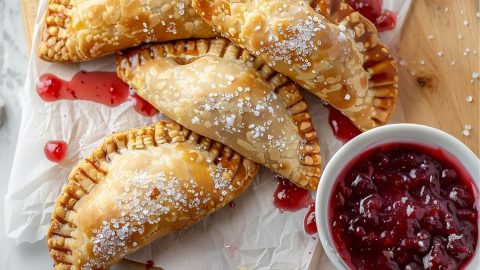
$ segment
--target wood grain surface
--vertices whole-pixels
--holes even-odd
[[[413,6],[404,26],[397,50],[400,57],[400,97],[407,122],[420,123],[441,129],[453,135],[462,141],[479,157],[480,152],[479,145],[479,121],[480,111],[479,80],[472,77],[473,72],[480,72],[479,61],[480,56],[478,4],[478,0],[414,0]],[[473,99],[472,103],[466,100],[470,95]],[[471,126],[471,130],[465,129],[465,125]],[[469,135],[463,135],[464,128]]]
[[[424,124],[441,129],[455,136],[467,145],[476,155],[480,157],[479,138],[480,97],[479,78],[475,79],[473,74],[480,72],[479,24],[478,1],[474,0],[413,0],[411,11],[406,20],[398,46],[394,48],[399,56],[400,99],[407,122]],[[27,39],[31,40],[32,32],[39,0],[22,0]],[[318,266],[312,268],[328,270],[334,269],[322,249],[318,247],[315,253],[320,254],[312,264]],[[471,102],[466,101],[469,97],[473,98]]]

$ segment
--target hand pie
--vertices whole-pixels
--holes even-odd
[[[374,119],[380,123],[387,122],[394,110],[396,103],[398,92],[398,72],[395,60],[387,48],[379,39],[377,30],[375,25],[357,11],[351,7],[343,0],[314,0],[309,3],[315,10],[336,24],[345,26],[353,31],[357,49],[364,55],[363,68],[369,73],[369,82],[368,86],[369,96],[374,96],[375,115]]]
[[[193,6],[202,17],[224,35],[259,57],[275,70],[289,77],[301,86],[315,94],[350,118],[353,123],[361,130],[367,130],[385,122],[384,115],[377,116],[376,98],[368,89],[369,76],[363,67],[363,54],[357,49],[352,32],[343,25],[338,25],[323,16],[310,7],[308,1],[288,0],[260,0],[242,1],[220,0],[193,0]]]
[[[197,39],[155,45],[129,50],[118,55],[117,60],[117,72],[120,78],[129,84],[140,96],[148,101],[164,114],[184,126],[202,135],[225,144],[244,156],[271,169],[301,187],[308,189],[317,189],[321,168],[321,161],[318,142],[305,101],[296,86],[287,78],[277,73],[247,52],[225,39]]]
[[[138,45],[147,42],[165,41],[193,37],[212,37],[216,36],[211,27],[198,16],[191,6],[191,0],[131,0],[127,1],[121,0],[49,0],[48,4],[38,53],[41,58],[48,61],[68,62],[89,60],[105,55],[114,53],[118,50]]]
[[[149,243],[155,239],[195,223],[223,206],[247,189],[259,166],[222,144],[200,136],[171,121],[161,121],[152,126],[113,134],[93,153],[83,161],[79,162],[70,174],[68,182],[57,199],[53,209],[52,219],[47,237],[50,253],[54,260],[54,269],[84,270],[106,269],[126,255]]]

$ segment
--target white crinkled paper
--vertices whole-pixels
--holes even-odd
[[[37,45],[39,39],[41,15],[35,28],[33,53],[30,59],[25,86],[20,95],[23,112],[17,148],[5,200],[5,218],[7,234],[15,243],[34,242],[42,240],[49,225],[52,207],[55,199],[65,182],[72,167],[100,144],[105,137],[113,132],[152,124],[162,116],[144,117],[136,113],[129,102],[113,108],[87,101],[71,101],[45,102],[38,97],[35,91],[36,80],[41,74],[51,73],[67,80],[80,70],[92,70],[114,71],[114,57],[108,57],[89,62],[77,64],[53,64],[42,61],[36,57]],[[263,167],[249,190],[235,201],[236,208],[225,207],[194,226],[162,238],[127,257],[142,262],[153,258],[158,266],[168,269],[236,269],[243,267],[250,269],[309,269],[317,242],[317,238],[306,234],[303,229],[303,219],[306,209],[293,213],[289,212],[281,213],[273,206],[272,199],[277,183],[273,174]],[[322,148],[323,166],[341,145],[333,136],[327,121],[328,113],[320,100],[309,93],[305,93]],[[397,28],[393,31],[382,34],[382,39],[392,48],[397,39],[411,0],[385,0],[384,7],[398,13],[399,17]],[[60,164],[51,163],[44,157],[43,150],[45,143],[50,140],[65,140],[68,144],[68,153],[66,159]],[[400,109],[396,112],[391,122],[398,122],[403,120],[402,106],[396,106]],[[39,14],[43,14],[47,0],[41,0]]]

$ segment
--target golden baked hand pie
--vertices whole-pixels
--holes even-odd
[[[121,52],[117,58],[117,72],[120,78],[129,84],[140,96],[148,101],[164,114],[184,126],[202,135],[223,143],[227,145],[242,155],[271,169],[301,187],[308,189],[317,189],[321,168],[321,161],[318,141],[305,100],[295,85],[287,78],[276,72],[247,52],[226,39],[194,39],[146,46]]]
[[[118,50],[148,42],[165,41],[193,37],[213,37],[217,35],[208,24],[203,21],[195,12],[191,6],[191,0],[131,0],[127,1],[121,0],[49,0],[48,4],[38,53],[41,58],[48,61],[68,62],[89,60],[105,55],[114,53]]]
[[[398,71],[395,59],[390,53],[388,49],[380,40],[378,36],[378,32],[374,24],[369,20],[347,4],[344,0],[311,0],[310,5],[318,12],[334,23],[344,25],[349,29],[353,31],[357,47],[364,57],[363,62],[363,68],[369,73],[369,80],[368,87],[369,95],[374,97],[374,101],[373,105],[375,109],[372,116],[374,120],[380,123],[386,123],[391,116],[395,107],[398,94]]]
[[[363,56],[356,46],[352,31],[341,24],[337,24],[318,13],[310,6],[308,1],[296,0],[256,0],[242,1],[220,0],[193,0],[193,6],[202,17],[224,35],[261,58],[270,66],[279,72],[289,77],[301,86],[315,94],[343,113],[361,130],[367,130],[385,122],[384,116],[377,117],[376,97],[368,90],[369,75],[363,66]]]
[[[52,219],[47,237],[50,253],[54,260],[54,269],[82,270],[89,269],[105,269],[125,256],[157,238],[193,224],[225,205],[247,189],[258,169],[258,165],[219,143],[196,134],[174,122],[168,121],[161,121],[152,126],[113,134],[85,160],[78,163],[71,172],[68,182],[57,199],[53,209]]]

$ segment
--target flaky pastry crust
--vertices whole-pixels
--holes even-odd
[[[306,89],[312,92],[334,107],[338,109],[345,115],[361,130],[366,130],[384,123],[383,118],[376,115],[375,98],[368,89],[369,74],[364,68],[363,56],[356,46],[353,33],[343,25],[335,23],[313,9],[308,1],[288,0],[245,0],[241,1],[221,0],[193,0],[193,6],[202,17],[224,35],[261,58],[270,66],[279,72],[287,76]]]
[[[149,42],[156,42],[195,37],[213,37],[217,35],[208,24],[203,21],[195,12],[191,6],[191,0],[132,0],[128,1],[120,0],[49,0],[45,16],[38,53],[39,57],[47,61],[70,62],[90,60],[105,55],[114,53],[119,50]]]
[[[398,93],[398,70],[396,62],[386,46],[380,40],[375,25],[357,11],[351,7],[343,0],[310,0],[310,5],[318,12],[336,24],[343,25],[354,32],[354,39],[358,49],[364,55],[363,64],[363,68],[369,73],[368,89],[369,93],[368,95],[374,98],[373,103],[374,109],[371,115],[372,119],[380,124],[384,124],[389,120],[395,109]]]
[[[125,51],[117,56],[117,74],[126,82],[143,98],[152,104],[164,114],[183,125],[202,135],[224,143],[242,155],[271,169],[301,187],[309,189],[317,189],[321,168],[321,160],[318,141],[305,100],[296,86],[287,78],[276,72],[244,50],[226,39],[194,39],[151,45]]]
[[[47,236],[49,250],[54,262],[54,269],[82,270],[91,269],[106,269],[127,254],[136,250],[157,238],[195,223],[223,206],[247,189],[258,169],[258,165],[219,143],[194,133],[172,121],[159,121],[155,125],[112,134],[87,158],[76,165],[70,174],[68,182],[57,199],[53,209],[52,219]]]

